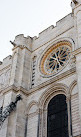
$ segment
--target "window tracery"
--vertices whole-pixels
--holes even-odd
[[[56,74],[62,70],[67,64],[70,59],[70,57],[72,49],[72,45],[69,41],[65,40],[61,41],[60,41],[53,45],[45,52],[44,53],[42,57],[41,56],[40,66],[39,64],[39,69],[42,75],[46,77],[48,77]]]

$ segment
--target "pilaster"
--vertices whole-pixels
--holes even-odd
[[[17,35],[15,39],[12,43],[14,46],[13,50],[13,54],[12,59],[13,57],[12,62],[12,67],[11,74],[10,85],[15,85],[16,87],[20,87],[20,86],[28,90],[30,88],[31,76],[31,48],[28,47],[31,47],[32,40],[33,39],[29,37],[28,39],[21,35],[18,36]]]

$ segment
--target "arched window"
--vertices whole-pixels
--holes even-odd
[[[66,96],[62,94],[60,94],[52,98],[48,105],[48,109],[47,124],[47,137],[69,137],[68,132],[68,114],[67,109]]]

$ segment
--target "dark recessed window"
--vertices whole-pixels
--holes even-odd
[[[48,105],[48,110],[47,125],[47,137],[69,137],[68,134],[68,115],[67,108],[66,99],[65,95],[59,94],[61,95],[58,95],[51,99],[51,100]]]
[[[35,83],[35,75],[36,63],[36,56],[35,56],[32,61],[32,79],[31,83],[32,81],[31,86],[33,87]]]

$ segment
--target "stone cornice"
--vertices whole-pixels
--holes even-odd
[[[11,65],[10,63],[9,65],[4,67],[1,69],[0,68],[0,72],[6,69],[8,69],[12,66]]]
[[[16,93],[21,92],[27,95],[30,93],[28,93],[29,91],[21,87],[17,87],[14,85],[12,85],[4,89],[2,89],[0,90],[0,94],[2,91],[4,95],[5,94],[10,91],[12,91]]]
[[[62,33],[55,36],[55,37],[41,45],[39,45],[41,46],[37,48],[32,51],[33,52],[39,49],[50,42],[53,42],[51,41],[55,42],[56,38],[60,36],[66,32],[72,29],[73,27],[74,29],[74,25],[71,26],[63,32]]]
[[[15,46],[12,50],[12,51],[16,49],[17,48],[26,49],[31,52],[32,52],[30,49],[23,45],[17,45],[19,46]]]
[[[76,72],[76,68],[73,68],[69,70],[55,77],[54,77],[47,81],[37,86],[30,90],[29,89],[29,93],[31,93],[44,87],[55,82],[68,76],[71,75]]]
[[[71,26],[63,32],[60,34],[59,34],[55,37],[41,45],[39,45],[41,46],[33,50],[31,48],[31,50],[25,46],[23,45],[18,45],[14,47],[13,47],[12,51],[19,47],[19,48],[24,49],[26,49],[32,53],[33,52],[39,49],[50,42],[54,40],[61,35],[68,31],[74,27],[74,25]]]
[[[76,49],[76,50],[71,53],[76,56],[76,55],[81,53],[81,48],[80,48]]]
[[[0,93],[3,92],[3,94],[4,94],[12,90],[13,91],[19,93],[17,92],[21,92],[28,96],[29,95],[33,93],[33,92],[37,92],[36,91],[41,89],[49,85],[50,84],[55,83],[55,82],[64,78],[71,75],[76,72],[76,68],[75,67],[71,69],[55,77],[54,77],[47,81],[33,88],[34,89],[27,90],[21,87],[17,87],[13,85],[1,90]]]

